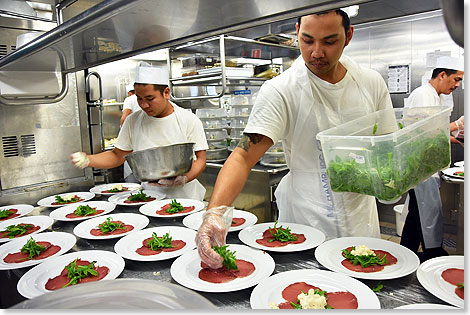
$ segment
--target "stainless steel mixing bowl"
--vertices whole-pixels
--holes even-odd
[[[194,143],[183,143],[166,146],[157,147],[140,151],[135,151],[129,154],[125,157],[135,177],[140,181],[153,181],[164,178],[169,178],[184,174],[188,172],[191,169],[193,157],[193,149]]]

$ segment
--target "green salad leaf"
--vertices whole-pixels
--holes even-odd
[[[150,196],[145,194],[141,188],[140,191],[138,193],[134,194],[131,193],[131,194],[128,198],[129,201],[146,201],[152,197]]]
[[[10,209],[2,209],[4,210],[0,210],[0,219],[8,217],[10,214],[14,213],[14,211]]]
[[[463,282],[459,284],[458,283],[457,287],[463,289],[464,289],[464,282]]]
[[[117,229],[125,229],[124,225],[121,223],[111,222],[111,217],[108,217],[103,223],[99,224],[98,228],[100,229],[102,233],[107,234],[105,233],[109,233]]]
[[[62,287],[66,287],[70,285],[74,285],[78,283],[78,280],[89,276],[98,276],[98,272],[94,269],[94,265],[97,261],[94,261],[87,265],[77,265],[77,262],[78,258],[65,267],[68,273],[68,278],[71,280],[66,284]]]
[[[18,225],[13,225],[7,226],[6,230],[2,231],[3,232],[9,232],[6,234],[10,237],[8,238],[13,238],[16,236],[25,234],[29,229],[33,228],[33,225],[31,224],[27,224],[21,225],[23,224],[16,224]]]
[[[74,212],[75,215],[80,216],[84,216],[91,215],[96,213],[96,209],[93,208],[88,205],[81,205],[77,207],[77,208]]]
[[[172,238],[169,233],[167,233],[160,238],[159,238],[155,232],[153,232],[152,235],[152,239],[147,242],[147,247],[148,247],[152,250],[158,250],[164,248],[171,248],[173,247],[172,242]]]
[[[372,134],[375,135],[377,131],[378,127],[376,122],[373,127],[373,131]]]
[[[281,241],[282,242],[295,241],[298,239],[298,235],[295,235],[290,232],[291,231],[289,227],[283,228],[282,225],[276,228],[276,226],[278,222],[276,219],[276,221],[273,228],[269,228],[269,230],[274,239],[267,240],[269,241],[267,242],[272,242],[275,240]]]
[[[379,281],[376,287],[372,288],[372,291],[377,292],[381,292],[381,291],[383,288],[383,284]]]
[[[170,213],[176,213],[184,210],[184,207],[180,204],[182,203],[177,202],[176,199],[172,199],[170,203],[169,202],[170,208],[166,209],[165,212]]]
[[[31,236],[30,238],[26,243],[21,249],[21,252],[29,254],[29,258],[33,258],[38,255],[46,249],[45,246],[39,245],[36,242]]]
[[[381,258],[379,255],[373,256],[375,255],[361,255],[359,256],[353,255],[347,248],[342,250],[343,254],[344,254],[345,258],[352,262],[354,266],[355,265],[360,264],[362,268],[367,267],[373,265],[384,265],[388,263],[386,256],[388,254],[384,254]],[[352,250],[356,249],[353,245]]]
[[[231,251],[227,249],[230,245],[226,245],[222,246],[214,246],[214,250],[223,258],[223,265],[229,269],[233,269],[238,270],[238,266],[236,264],[236,259],[235,255],[236,251]]]
[[[450,143],[446,134],[442,131],[439,135],[431,137],[417,137],[401,143],[399,150],[394,150],[394,144],[389,141],[376,142],[375,145],[364,149],[365,163],[356,163],[356,159],[348,157],[343,159],[338,156],[328,164],[327,171],[332,190],[336,192],[352,192],[374,196],[380,200],[390,201],[399,198],[410,189],[414,187],[437,171],[450,164]]]

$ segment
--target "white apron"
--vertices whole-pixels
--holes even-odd
[[[157,186],[148,184],[148,182],[143,182],[142,187],[146,190],[151,190],[156,191],[165,195],[167,199],[176,198],[182,198],[193,199],[202,201],[204,197],[206,190],[202,184],[196,179],[195,179],[190,182],[186,183],[184,186],[166,187]],[[188,142],[188,141],[184,127],[185,127],[181,120],[180,114],[180,110],[184,110],[176,106],[175,106],[170,102],[174,108],[175,115],[178,126],[174,131],[176,132],[180,132],[183,138],[183,142]],[[135,134],[141,136],[144,134],[140,126],[134,126]],[[139,143],[143,143],[145,147],[141,147],[135,148],[136,151],[143,150],[149,147],[145,145],[145,141],[139,141]]]
[[[299,92],[299,109],[292,142],[290,163],[289,167],[290,171],[281,181],[275,193],[279,210],[279,221],[299,223],[309,225],[318,229],[325,233],[327,239],[346,236],[357,236],[380,237],[379,223],[376,205],[374,197],[352,193],[336,193],[331,191],[320,143],[315,138],[317,133],[334,126],[333,120],[340,123],[346,122],[357,117],[358,111],[354,112],[341,111],[340,105],[337,117],[326,117],[325,104],[316,86],[310,84],[306,67],[302,58],[298,58],[293,65],[298,77],[296,88]],[[357,66],[347,59],[341,61],[348,71],[361,92],[361,100],[356,103],[364,106],[359,110],[369,113],[375,111],[370,94],[362,89],[357,79]],[[313,98],[312,89],[319,95],[319,99]],[[343,95],[344,102],[348,100],[347,96]]]

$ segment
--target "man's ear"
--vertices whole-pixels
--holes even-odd
[[[354,28],[352,25],[350,25],[348,30],[346,34],[346,39],[345,46],[347,46],[351,40],[353,36]]]
[[[170,100],[170,90],[168,86],[164,89],[163,93],[163,97],[168,100],[169,98]]]

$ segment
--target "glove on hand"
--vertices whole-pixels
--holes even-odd
[[[199,257],[200,255],[202,261],[207,264],[210,268],[217,269],[223,267],[223,258],[213,250],[212,246],[221,246],[225,245],[225,241],[228,230],[231,225],[234,207],[221,206],[213,208],[206,211],[203,216],[203,222],[199,228],[195,239],[198,249]]]
[[[70,155],[70,159],[74,165],[76,167],[82,169],[88,166],[90,162],[90,161],[86,153],[82,152],[76,152]]]

